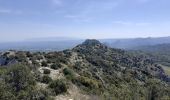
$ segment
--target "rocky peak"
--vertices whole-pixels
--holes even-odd
[[[88,46],[93,45],[93,46],[96,45],[101,45],[100,41],[99,41],[95,39],[89,39],[85,40],[82,44],[83,45],[90,45]]]
[[[108,49],[108,47],[100,42],[100,41],[93,39],[88,39],[86,40],[81,44],[77,46],[74,48],[72,49],[75,50],[80,50],[84,49],[85,51],[89,51],[90,52],[94,51],[98,49],[98,50],[102,50],[107,51]]]

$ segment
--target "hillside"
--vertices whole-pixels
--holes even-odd
[[[31,100],[49,100],[53,99],[58,100],[66,100],[70,99],[77,100],[166,100],[170,99],[170,78],[165,73],[163,69],[159,64],[155,62],[148,56],[143,55],[139,54],[133,54],[123,50],[111,48],[101,43],[97,40],[87,40],[81,44],[71,49],[66,50],[58,52],[37,52],[15,51],[3,52],[1,53],[0,62],[1,67],[0,70],[0,99],[5,100],[13,99],[20,100],[24,99]]]
[[[170,44],[158,44],[160,45],[147,46],[149,45],[143,46],[139,46],[135,48],[133,48],[133,50],[145,52],[144,53],[151,56],[155,61],[156,62],[160,63],[168,67],[170,66],[170,51],[169,53],[170,49]]]
[[[168,44],[161,44],[153,45],[149,46],[151,45],[139,46],[135,48],[132,49],[136,50],[140,50],[150,52],[159,52],[164,53],[162,52],[167,53],[170,51],[170,44],[166,43]]]

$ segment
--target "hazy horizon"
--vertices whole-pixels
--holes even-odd
[[[25,40],[41,38],[62,37],[74,38],[83,39],[99,39],[132,38],[136,38],[159,37],[163,37],[170,36],[170,28],[169,30],[170,22],[170,15],[169,11],[170,7],[169,8],[170,1],[166,0],[14,0],[0,0],[0,42],[4,42],[21,41]]]
[[[57,42],[72,41],[84,41],[88,39],[104,40],[124,40],[128,39],[126,40],[141,39],[145,39],[149,38],[154,39],[169,38],[170,36],[159,36],[161,37],[157,36],[159,37],[130,37],[118,38],[114,37],[116,38],[112,37],[114,38],[110,37],[111,38],[81,38],[67,37],[43,37],[31,38],[23,39],[19,40],[18,38],[18,40],[0,41],[0,43],[17,43],[26,42],[24,43],[29,42],[27,43],[31,42],[29,43],[34,42],[32,43],[41,42],[49,42],[47,41],[52,42]]]

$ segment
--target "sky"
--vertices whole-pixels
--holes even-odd
[[[82,38],[94,38],[98,39],[105,38],[123,38],[146,37],[159,37],[170,36],[170,0],[0,0],[0,42],[9,41],[16,41],[25,40],[33,38],[59,37]]]

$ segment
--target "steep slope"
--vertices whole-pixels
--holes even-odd
[[[80,45],[76,46],[78,47],[73,48],[73,51],[79,55],[80,57],[84,57],[87,62],[95,66],[99,69],[107,72],[108,71],[123,71],[126,69],[131,69],[135,72],[141,72],[145,77],[145,74],[150,75],[155,77],[164,78],[161,76],[166,76],[164,73],[164,72],[161,67],[154,63],[149,57],[141,56],[135,56],[128,54],[128,52],[118,49],[116,49],[110,48],[102,44],[99,41],[95,40],[86,40],[85,42]],[[169,81],[168,79],[167,81]]]
[[[170,49],[170,44],[158,44],[160,45],[147,46],[149,45],[143,46],[139,46],[135,48],[132,48],[136,51],[141,51],[151,56],[155,61],[156,62],[160,63],[166,66],[169,66],[170,68],[170,51],[169,53]]]
[[[169,82],[170,78],[165,74],[163,69],[157,64],[152,61],[148,56],[142,55],[132,55],[129,53],[123,50],[110,48],[100,43],[99,41],[95,40],[86,40],[86,41],[72,49],[64,52],[70,53],[70,57],[68,57],[70,62],[69,64],[74,71],[80,75],[81,76],[77,79],[73,80],[72,81],[83,90],[87,91],[88,93],[93,94],[101,95],[106,99],[115,99],[130,100],[135,98],[142,99],[146,99],[146,95],[153,90],[149,91],[148,90],[148,86],[147,88],[146,84],[150,85],[151,84],[153,80],[158,80],[153,82],[156,83],[161,84],[163,85],[159,85],[164,87],[163,83],[165,82]],[[131,87],[133,83],[135,87]],[[160,98],[158,97],[152,97],[155,98]],[[121,95],[123,97],[118,97]],[[160,80],[165,81],[161,82]],[[127,95],[129,96],[125,96],[125,94]],[[117,90],[119,91],[114,91]],[[142,94],[139,93],[141,92]],[[138,95],[137,97],[135,96]]]

